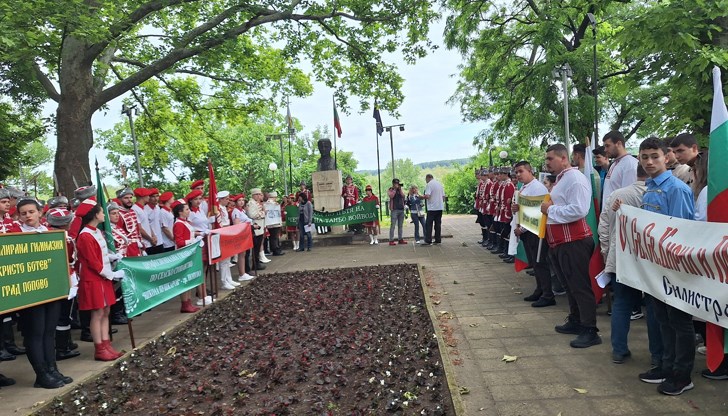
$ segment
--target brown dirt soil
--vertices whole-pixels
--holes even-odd
[[[82,414],[87,415],[129,414],[196,415],[455,415],[433,327],[424,299],[417,268],[413,264],[264,275],[203,311],[172,333],[151,342],[123,358],[97,378],[83,384],[39,410],[38,415]]]

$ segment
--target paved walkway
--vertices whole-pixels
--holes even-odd
[[[611,364],[610,328],[605,306],[598,309],[598,324],[604,341],[602,345],[582,350],[569,348],[568,343],[574,336],[557,334],[552,327],[562,322],[568,310],[565,296],[557,297],[558,306],[538,309],[521,300],[534,289],[533,279],[524,273],[514,274],[512,265],[505,264],[476,244],[480,233],[472,216],[445,216],[442,234],[451,234],[455,237],[443,239],[443,245],[429,247],[356,244],[337,247],[315,248],[312,252],[292,253],[276,258],[265,272],[289,272],[298,270],[400,263],[416,263],[422,265],[430,298],[447,351],[446,358],[452,365],[454,393],[464,415],[580,416],[585,415],[728,415],[728,382],[705,380],[698,373],[704,366],[703,357],[699,355],[693,378],[695,389],[675,398],[658,394],[655,386],[640,382],[636,375],[650,367],[644,319],[633,322],[629,343],[634,358],[621,365]],[[17,379],[19,385],[0,389],[0,415],[27,414],[34,404],[51,400],[54,395],[73,388],[75,383],[60,390],[29,389],[34,376],[25,358],[20,357],[14,362],[0,363],[0,372]],[[177,313],[177,301],[171,301],[135,320],[134,329],[138,344],[178,324],[188,317]],[[92,345],[82,342],[82,357],[60,362],[60,370],[80,381],[108,366],[92,360]],[[130,349],[126,328],[120,326],[115,345]],[[505,355],[518,356],[516,362],[506,363],[500,360]],[[469,393],[459,394],[460,389]]]

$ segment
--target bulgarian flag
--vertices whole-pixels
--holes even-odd
[[[707,218],[709,222],[728,222],[728,178],[725,173],[728,169],[728,111],[726,107],[722,87],[721,72],[717,65],[713,70],[713,78],[714,90],[709,147],[708,172],[708,209]],[[706,359],[708,368],[712,371],[716,370],[722,362],[728,345],[723,328],[707,322],[706,329]]]
[[[599,216],[598,207],[600,207],[598,187],[596,185],[596,181],[600,181],[599,175],[595,175],[592,158],[592,152],[595,148],[595,141],[593,137],[587,147],[585,154],[585,166],[584,173],[588,180],[592,191],[592,197],[589,211],[586,217],[586,221],[592,232],[595,243],[595,248],[590,259],[589,266],[589,275],[591,279],[591,284],[594,294],[596,303],[599,303],[603,295],[603,290],[599,285],[596,278],[605,268],[605,264],[600,249],[598,235],[598,220]]]
[[[332,97],[333,106],[334,120],[334,127],[336,131],[338,138],[341,138],[342,132],[342,130],[339,116],[336,107],[334,98]]]
[[[97,189],[96,202],[102,207],[105,217],[103,224],[98,225],[103,232],[107,245],[109,251],[115,253],[116,251],[110,219],[108,208],[104,192],[105,188],[101,180],[99,168],[98,164],[98,160],[96,160],[96,175]]]

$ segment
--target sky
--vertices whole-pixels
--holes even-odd
[[[404,80],[403,88],[404,100],[399,110],[400,116],[397,120],[385,111],[380,112],[384,125],[405,124],[405,130],[393,129],[392,134],[395,160],[409,158],[415,163],[471,157],[478,153],[471,142],[484,125],[462,122],[457,103],[454,107],[446,103],[455,90],[457,67],[462,58],[455,52],[446,50],[442,44],[442,33],[444,25],[441,21],[431,27],[430,37],[439,48],[413,65],[402,64],[398,69]],[[336,143],[338,149],[352,152],[355,159],[359,161],[358,170],[377,169],[375,124],[371,110],[360,114],[355,109],[348,115],[339,110],[343,133]],[[314,83],[314,93],[308,97],[291,101],[290,106],[292,116],[301,122],[304,129],[297,134],[310,134],[319,126],[327,125],[333,132],[332,90],[320,83]],[[110,129],[114,124],[127,119],[121,112],[122,96],[109,103],[108,108],[98,111],[91,120],[94,129]],[[380,156],[382,169],[391,160],[389,134],[386,130],[380,138]],[[90,157],[91,161],[98,157],[100,165],[105,165],[105,151],[93,148]],[[49,114],[55,111],[55,104],[50,102],[45,112]],[[51,138],[50,142],[54,143],[56,138]],[[280,111],[285,114],[286,108]]]

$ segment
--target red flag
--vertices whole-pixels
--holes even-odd
[[[220,208],[218,203],[217,194],[217,190],[214,172],[212,163],[210,159],[208,159],[209,186],[208,207],[208,216],[217,216],[219,212]],[[220,227],[219,223],[216,220],[212,228],[218,228]]]
[[[342,133],[342,129],[338,113],[336,108],[335,101],[333,101],[334,122],[334,127],[336,131],[338,138],[341,138]]]

